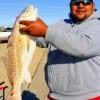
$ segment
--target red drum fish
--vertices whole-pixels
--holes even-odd
[[[31,76],[28,70],[29,66],[31,61],[36,48],[36,43],[33,39],[33,37],[28,35],[29,34],[24,34],[19,31],[19,28],[22,27],[19,23],[20,20],[27,20],[34,21],[36,20],[38,15],[37,12],[37,8],[35,8],[31,5],[30,5],[26,7],[22,12],[16,19],[15,23],[13,27],[13,29],[11,33],[11,35],[8,40],[7,48],[6,63],[7,73],[9,81],[12,87],[7,97],[7,100],[22,100],[21,95],[21,86],[24,81],[27,81],[25,82],[30,83],[31,81]]]

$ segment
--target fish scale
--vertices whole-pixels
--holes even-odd
[[[25,80],[28,83],[32,82],[31,81],[31,76],[29,71],[28,70],[29,66],[31,61],[36,48],[36,43],[33,39],[33,37],[28,35],[29,34],[22,34],[19,30],[20,26],[19,21],[22,20],[30,20],[35,21],[37,17],[37,8],[35,8],[31,5],[30,5],[26,7],[18,17],[15,22],[13,29],[11,33],[11,35],[8,40],[7,48],[6,63],[6,67],[9,81],[12,87],[7,97],[7,100],[22,100],[21,95],[21,85]]]

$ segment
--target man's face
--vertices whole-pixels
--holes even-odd
[[[95,4],[91,2],[89,3],[88,3],[84,4],[86,3],[79,1],[81,2],[72,3],[70,6],[71,14],[74,20],[77,21],[82,21],[89,17],[94,11],[95,10],[94,5]]]

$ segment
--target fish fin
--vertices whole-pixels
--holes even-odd
[[[31,81],[31,76],[29,71],[25,72],[25,79],[26,83],[30,83]]]

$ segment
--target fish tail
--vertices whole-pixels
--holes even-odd
[[[21,93],[20,89],[18,92],[18,89],[16,93],[14,90],[11,90],[8,95],[6,99],[7,100],[22,100]]]

